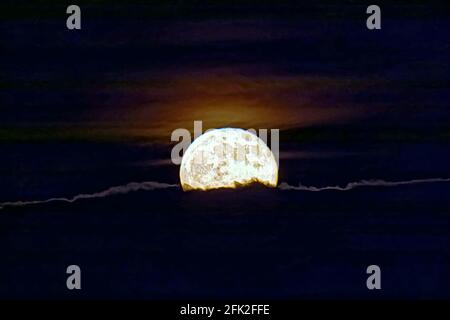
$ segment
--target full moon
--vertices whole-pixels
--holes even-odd
[[[209,130],[197,138],[193,142],[187,149],[181,161],[180,174],[180,179],[183,190],[205,190],[223,188],[234,188],[254,183],[260,183],[270,187],[276,187],[278,178],[278,167],[274,156],[272,152],[262,140],[254,134],[245,130],[234,128],[217,129]]]

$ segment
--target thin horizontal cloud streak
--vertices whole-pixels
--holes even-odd
[[[307,191],[315,192],[332,190],[333,191],[348,191],[356,188],[363,187],[391,187],[407,185],[411,185],[429,183],[446,182],[450,182],[450,178],[430,178],[428,179],[417,179],[402,181],[390,181],[375,179],[377,180],[363,180],[356,182],[351,182],[343,186],[327,186],[323,187],[307,186],[300,184],[296,186],[289,185],[288,183],[284,182],[279,185],[279,189],[284,190]]]
[[[103,198],[110,196],[124,194],[137,191],[147,191],[159,189],[175,188],[179,185],[150,181],[143,182],[133,182],[123,185],[118,186],[114,186],[102,191],[94,193],[88,194],[80,194],[75,196],[71,198],[61,197],[51,198],[44,200],[23,201],[9,202],[0,203],[0,210],[6,207],[18,207],[30,205],[43,204],[53,202],[65,202],[72,203],[78,200],[84,199]]]

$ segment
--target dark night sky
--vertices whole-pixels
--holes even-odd
[[[82,8],[82,31],[66,30],[66,1],[0,2],[0,253],[0,297],[39,298],[289,298],[448,298],[450,273],[450,166],[450,11],[447,5],[429,1],[396,1],[396,5],[382,4],[382,30],[366,30],[366,4],[356,1],[254,1],[75,1]],[[193,120],[204,120],[204,127],[281,128],[279,180],[283,187],[272,189],[257,185],[242,189],[184,193],[179,187],[179,167],[170,163],[170,131],[180,127],[192,129]],[[78,293],[65,289],[66,267],[74,263],[82,266],[83,290]],[[382,293],[366,290],[366,266],[376,263],[383,267]],[[169,189],[147,190],[135,186],[171,184]],[[360,181],[377,180],[377,187]]]
[[[386,5],[382,7],[382,30],[370,31],[365,28],[366,6],[353,1],[308,5],[297,2],[261,2],[257,5],[248,2],[133,2],[127,4],[103,1],[81,4],[82,12],[82,31],[70,31],[65,28],[65,5],[41,2],[5,8],[7,14],[1,25],[3,32],[3,50],[0,130],[2,140],[69,138],[95,139],[99,136],[115,139],[138,137],[151,140],[156,137],[168,142],[170,132],[179,127],[192,128],[192,120],[204,120],[204,127],[231,126],[269,128],[312,128],[344,125],[348,128],[420,130],[420,134],[448,135],[450,84],[450,21],[442,5]]]

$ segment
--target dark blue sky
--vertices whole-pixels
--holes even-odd
[[[174,129],[181,126],[190,128],[193,120],[204,120],[207,127],[230,125],[248,127],[304,128],[342,125],[382,128],[399,128],[448,132],[450,91],[450,21],[443,5],[382,5],[382,30],[370,31],[366,28],[366,5],[351,1],[318,3],[310,5],[292,1],[271,3],[266,1],[256,5],[249,2],[149,2],[139,1],[129,4],[101,1],[80,4],[82,11],[82,31],[68,31],[65,26],[65,5],[34,2],[5,9],[6,19],[2,21],[4,58],[2,69],[2,115],[0,125],[5,140],[37,137],[36,127],[49,127],[57,131],[64,127],[63,138],[90,134],[73,129],[88,127],[112,138],[128,136],[164,137]]]
[[[314,5],[293,1],[181,1],[76,1],[82,7],[82,31],[66,30],[66,3],[37,0],[24,2],[1,2],[0,85],[0,204],[11,203],[0,210],[0,297],[15,298],[268,298],[449,298],[450,245],[449,129],[450,113],[450,11],[446,5],[425,2],[403,1],[396,5],[382,5],[382,30],[366,30],[366,6],[356,1],[314,1]],[[179,167],[170,163],[170,132],[181,126],[192,130],[193,120],[204,120],[204,128],[221,126],[281,128],[279,180],[285,188],[267,189],[263,187],[212,192],[184,192],[179,188],[140,191],[132,188],[137,184],[179,184]],[[66,291],[66,267],[72,263],[82,266],[82,292]],[[374,263],[382,266],[382,292],[366,290],[366,267]],[[101,197],[84,196],[74,202],[53,199],[97,194],[116,186],[131,192]],[[380,186],[363,186],[343,192],[326,186],[363,185],[374,178]],[[420,178],[429,183],[415,183]]]

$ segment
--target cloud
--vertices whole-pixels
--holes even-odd
[[[180,186],[176,184],[170,184],[151,181],[147,181],[145,182],[133,182],[123,185],[118,186],[114,186],[102,191],[94,193],[88,194],[80,194],[75,196],[71,198],[61,197],[51,198],[44,200],[23,201],[9,202],[0,203],[0,210],[6,207],[17,207],[38,204],[42,204],[51,202],[55,202],[59,201],[72,203],[78,200],[83,199],[102,198],[110,196],[122,194],[126,194],[132,192],[143,190],[147,191],[151,190],[160,189],[175,188]]]
[[[144,182],[133,182],[118,186],[114,186],[99,192],[87,194],[79,194],[70,198],[62,197],[58,197],[41,200],[6,202],[0,203],[0,210],[6,207],[17,207],[54,202],[65,202],[72,203],[79,200],[84,199],[102,198],[116,195],[125,194],[138,191],[147,191],[159,189],[179,188],[179,184],[171,184],[152,181],[146,181]],[[450,178],[430,178],[428,179],[416,179],[403,181],[369,180],[363,180],[356,182],[351,182],[343,186],[329,186],[319,187],[302,185],[301,183],[297,186],[292,186],[285,182],[283,182],[277,187],[282,190],[309,191],[315,192],[331,190],[338,191],[347,191],[361,187],[389,187],[429,183],[444,182],[450,182]]]
[[[410,185],[427,183],[446,182],[450,182],[450,178],[430,178],[428,179],[417,179],[402,181],[397,181],[373,180],[363,180],[356,182],[351,182],[343,186],[327,186],[323,187],[307,186],[302,185],[301,183],[297,186],[292,186],[284,182],[280,184],[278,188],[282,190],[310,191],[314,192],[330,190],[341,191],[346,191],[361,187],[390,187],[406,185]]]

